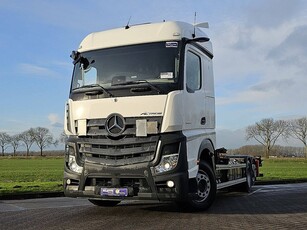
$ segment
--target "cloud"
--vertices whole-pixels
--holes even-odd
[[[63,124],[59,118],[59,116],[57,114],[53,113],[52,113],[48,115],[48,119],[50,122],[52,127],[61,128],[63,128]]]
[[[59,128],[63,128],[63,124],[58,122],[53,124],[52,123],[52,127]]]
[[[274,80],[268,81],[261,83],[258,84],[251,87],[250,89],[254,91],[266,92],[272,90],[276,90],[280,92],[284,92],[286,90],[290,87],[294,85],[295,85],[295,83],[293,79],[283,79],[281,80]]]
[[[247,15],[247,26],[266,28],[272,28],[277,27],[284,23],[297,17],[301,10],[302,2],[301,0],[269,0],[271,1],[263,0],[256,1],[252,1],[246,9]]]
[[[268,25],[263,24],[261,17],[269,18],[280,17],[286,8],[290,1],[282,1],[282,9],[277,8],[269,13],[265,12],[259,13],[259,16],[248,15],[249,11],[243,12],[240,18],[234,17],[230,20],[220,23],[218,28],[214,29],[212,39],[214,50],[214,65],[216,92],[217,124],[224,129],[237,129],[245,126],[263,118],[270,117],[277,118],[283,116],[305,116],[307,109],[307,93],[306,89],[307,81],[307,49],[306,45],[307,35],[307,29],[306,16],[302,15],[302,10],[297,8],[303,3],[300,1],[294,1],[294,6],[290,6],[289,13],[279,20],[272,22],[268,21]],[[272,7],[272,2],[257,1],[253,3],[253,7],[265,8],[265,6]],[[276,1],[272,1],[277,5]]]
[[[266,58],[276,61],[279,65],[284,66],[291,66],[289,65],[295,66],[302,69],[302,70],[306,70],[307,62],[307,48],[306,44],[307,38],[307,25],[303,25],[295,28],[293,30],[278,46],[272,48],[268,54]]]
[[[193,4],[189,1],[166,3],[162,1],[133,1],[128,4],[124,1],[120,0],[115,3],[92,0],[87,5],[80,1],[57,4],[50,0],[43,1],[37,0],[32,0],[31,3],[21,1],[1,0],[0,7],[7,13],[40,29],[34,35],[41,38],[44,34],[43,26],[58,32],[44,35],[54,38],[63,38],[63,45],[77,42],[89,32],[111,28],[125,25],[131,15],[131,24],[140,23],[146,21],[158,21],[164,19],[182,20],[192,22],[195,10],[203,9],[202,14],[198,13],[197,21],[209,20],[210,29],[205,31],[210,35],[214,48],[214,66],[217,100],[217,109],[224,113],[217,113],[218,119],[217,123],[222,122],[222,126],[229,127],[236,129],[242,127],[242,119],[246,119],[244,125],[253,123],[258,118],[305,114],[307,110],[306,105],[307,95],[306,91],[307,79],[306,47],[304,43],[307,39],[306,2],[298,0],[268,0],[250,1],[243,4],[239,1],[217,3],[210,1],[203,3]],[[65,71],[66,76],[70,76],[72,66],[68,60],[70,67],[65,63],[56,63],[49,58],[53,55],[48,55],[48,62],[38,62],[29,59],[19,66],[19,70],[28,75],[48,77],[60,76],[59,73]],[[59,44],[50,43],[52,51],[61,50]],[[64,29],[69,34],[68,38],[62,35]],[[144,6],[140,12],[135,11],[140,5]],[[60,125],[61,121],[53,121],[53,125]],[[229,120],[231,116],[233,120]]]
[[[39,76],[44,77],[56,77],[58,74],[52,70],[48,68],[36,65],[25,63],[23,63],[19,65],[19,69],[21,73],[29,75]]]

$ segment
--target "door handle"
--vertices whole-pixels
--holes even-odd
[[[201,120],[201,125],[205,125],[206,123],[206,117],[202,117]]]

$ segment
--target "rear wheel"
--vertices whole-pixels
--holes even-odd
[[[111,207],[115,206],[121,202],[119,201],[115,201],[103,200],[99,200],[89,199],[89,201],[93,204],[97,206]]]
[[[255,173],[253,168],[253,164],[249,161],[247,162],[246,173],[246,182],[244,182],[241,186],[241,191],[245,192],[250,193],[252,189],[252,187],[254,184],[256,179],[255,177]]]
[[[195,210],[205,210],[209,208],[212,204],[215,198],[216,194],[216,182],[214,174],[212,169],[210,165],[206,162],[201,162],[199,166],[199,170],[196,177],[197,190],[195,194],[191,194],[193,195],[188,197],[188,203],[191,208]]]

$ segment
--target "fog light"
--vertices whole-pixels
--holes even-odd
[[[173,181],[169,180],[168,182],[167,180],[167,185],[169,188],[173,188],[175,184],[174,183]]]
[[[66,184],[70,185],[71,184],[71,180],[69,179],[67,179]]]

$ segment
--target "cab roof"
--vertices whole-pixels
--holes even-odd
[[[167,22],[143,24],[130,26],[98,32],[91,33],[85,37],[78,48],[78,52],[83,52],[100,49],[122,46],[133,45],[147,43],[159,42],[168,41],[179,41],[183,38],[193,39],[194,29],[195,27],[195,38],[202,37],[208,38],[208,36],[200,29],[198,27],[188,23],[176,21],[167,21]],[[199,43],[203,46],[210,52],[212,53],[212,46],[210,41]]]

